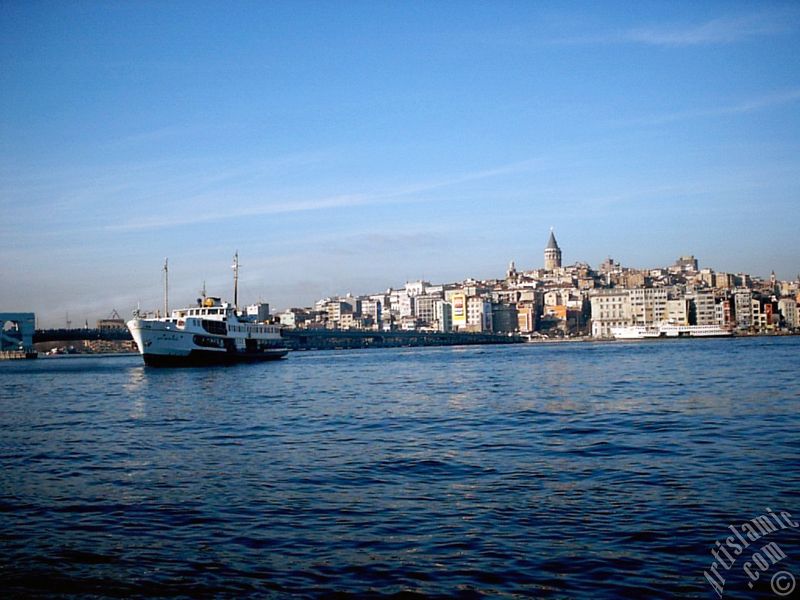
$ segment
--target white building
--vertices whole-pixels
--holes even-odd
[[[756,298],[751,299],[751,311],[753,327],[758,331],[765,331],[767,328],[767,315],[762,309],[761,302]]]
[[[432,324],[435,320],[435,307],[438,302],[442,300],[441,296],[437,294],[424,294],[413,297],[414,303],[415,314],[417,318],[425,323]]]
[[[265,321],[269,319],[270,311],[268,303],[259,302],[255,304],[249,305],[246,308],[246,313],[248,317],[255,317],[257,321]]]
[[[681,325],[688,325],[689,323],[688,317],[689,315],[687,300],[682,298],[678,299],[669,299],[666,304],[667,310],[666,320],[671,323]]]
[[[632,325],[632,316],[630,290],[624,289],[609,289],[607,290],[598,290],[591,294],[590,299],[591,309],[592,337],[612,337],[611,328]]]
[[[667,303],[668,297],[666,288],[637,288],[629,290],[630,298],[631,315],[634,325],[648,326],[657,324],[667,319],[668,313]]]
[[[434,306],[435,314],[434,312],[435,324],[438,331],[447,333],[452,331],[453,329],[452,304],[443,300],[438,300]]]
[[[381,321],[382,313],[382,304],[380,300],[369,298],[361,300],[361,315],[367,317],[371,317],[375,323],[379,323]]]
[[[426,288],[430,286],[430,282],[420,280],[413,282],[407,282],[405,285],[405,292],[409,297],[413,297],[421,295],[426,292]]]
[[[778,308],[785,322],[787,328],[792,329],[797,329],[800,325],[798,321],[798,306],[796,300],[793,298],[783,298],[778,301]]]
[[[490,301],[478,296],[471,296],[467,298],[466,307],[466,330],[474,332],[492,332],[492,306]]]
[[[406,291],[404,290],[398,293],[397,298],[397,312],[400,318],[415,316],[415,298]]]

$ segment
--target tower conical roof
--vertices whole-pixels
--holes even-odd
[[[553,230],[551,228],[550,235],[548,242],[546,246],[546,249],[559,249],[559,247],[556,241]]]

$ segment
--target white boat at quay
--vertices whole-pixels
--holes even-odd
[[[715,325],[687,325],[664,322],[653,326],[636,326],[614,327],[610,330],[614,339],[629,340],[694,337],[724,337],[733,335],[731,331]]]
[[[290,351],[284,346],[279,326],[269,324],[259,319],[259,315],[247,315],[237,309],[238,267],[238,252],[234,259],[234,305],[222,301],[216,297],[207,297],[204,293],[196,306],[168,311],[168,300],[167,263],[164,267],[165,279],[165,317],[143,315],[137,310],[127,326],[147,366],[187,366],[229,364],[280,359]]]

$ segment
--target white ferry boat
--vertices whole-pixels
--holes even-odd
[[[137,310],[127,326],[147,366],[184,366],[226,364],[272,360],[284,357],[288,352],[283,343],[279,327],[258,320],[258,316],[248,316],[237,310],[235,305],[223,302],[218,297],[206,297],[204,293],[197,306],[169,311],[167,304],[167,266],[165,262],[165,317],[141,315]],[[238,283],[238,253],[234,260],[235,284],[234,298],[238,295],[235,288]]]
[[[611,328],[611,334],[616,339],[625,340],[688,337],[723,337],[732,335],[731,331],[715,325],[684,325],[664,322],[654,326],[637,326],[615,327]]]
[[[616,339],[621,339],[625,340],[632,339],[649,339],[662,337],[657,327],[635,326],[627,326],[625,327],[613,327],[610,329],[612,336]]]
[[[723,337],[732,335],[732,331],[715,325],[684,325],[668,323],[663,323],[659,328],[660,332],[663,337]]]

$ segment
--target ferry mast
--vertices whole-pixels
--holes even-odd
[[[164,312],[165,318],[169,316],[168,276],[168,258],[165,258],[165,262],[163,267],[164,277]]]
[[[238,312],[238,280],[239,268],[238,249],[234,256],[234,261],[232,267],[234,274],[234,307]]]

